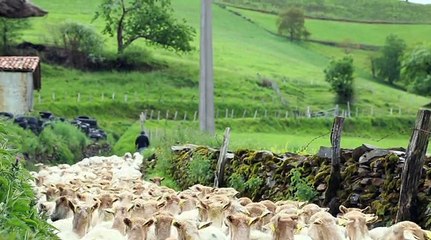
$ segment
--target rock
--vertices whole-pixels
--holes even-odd
[[[320,192],[321,192],[325,191],[327,187],[326,184],[322,184],[324,183],[320,184],[319,184],[316,190]]]
[[[358,176],[361,177],[365,177],[369,176],[370,172],[369,170],[362,166],[360,168],[359,166],[358,172]]]
[[[384,181],[382,178],[374,178],[371,180],[371,184],[374,186],[379,186],[383,185]]]
[[[365,178],[363,179],[362,179],[360,183],[363,185],[367,185],[371,183],[371,178]]]
[[[372,159],[377,158],[383,157],[389,154],[390,152],[389,150],[379,149],[374,149],[362,155],[359,159],[359,163],[362,164],[368,164]]]
[[[318,153],[317,154],[318,157],[321,158],[328,158],[330,159],[332,155],[332,147],[327,147],[321,146]]]

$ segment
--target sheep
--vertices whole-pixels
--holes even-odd
[[[250,198],[246,197],[242,197],[238,199],[239,203],[243,206],[245,206],[253,202]]]
[[[383,237],[378,240],[425,240],[427,239],[427,235],[425,231],[421,229],[422,228],[415,223],[408,221],[404,221],[395,224],[388,228]]]
[[[146,240],[147,238],[148,230],[150,226],[154,223],[154,219],[150,219],[148,220],[141,218],[134,218],[132,219],[128,218],[124,218],[124,223],[128,229],[126,230],[127,234],[128,240]]]
[[[174,218],[174,217],[171,213],[167,212],[159,212],[154,216],[155,220],[155,224],[154,222],[155,228],[155,235],[157,239],[158,240],[165,240],[170,237],[177,234],[172,230],[176,230],[173,228],[171,228]]]
[[[374,216],[370,217],[360,211],[354,210],[345,213],[341,218],[341,219],[345,221],[347,234],[350,240],[372,240],[367,227],[366,224],[375,222],[378,218]]]
[[[320,208],[318,205],[314,204],[307,204],[301,208],[300,215],[299,217],[301,222],[308,225],[310,222],[310,218],[316,213],[322,211],[327,211],[330,209],[324,208]]]
[[[250,226],[258,222],[260,218],[251,218],[246,215],[239,213],[235,214],[226,216],[226,223],[229,229],[229,240],[249,240],[250,238]]]
[[[60,197],[55,201],[55,207],[53,212],[50,216],[50,219],[54,222],[61,219],[65,219],[73,216],[73,213],[70,207],[68,198],[64,196]]]
[[[178,240],[222,240],[226,239],[225,235],[219,229],[214,227],[209,229],[211,222],[200,223],[188,220],[174,220],[173,225],[178,231]]]
[[[343,234],[340,230],[336,223],[336,219],[332,215],[325,211],[321,211],[313,215],[310,219],[310,226],[308,230],[308,235],[314,240],[345,240]]]
[[[121,234],[118,230],[106,228],[106,226],[101,225],[97,225],[97,226],[89,231],[81,240],[126,240],[127,238]]]
[[[126,232],[126,226],[124,222],[123,223],[124,218],[126,218],[130,216],[130,214],[129,212],[132,206],[131,206],[128,204],[120,204],[122,205],[118,205],[114,206],[114,209],[107,209],[105,210],[106,212],[114,215],[114,219],[113,221],[112,228],[117,230],[124,235]]]
[[[159,204],[158,202],[154,200],[146,201],[139,199],[135,200],[134,200],[132,207],[129,210],[132,218],[135,217],[140,217],[148,219],[149,218],[155,213],[157,212],[159,208]]]
[[[215,201],[217,202],[211,202],[205,203],[201,201],[199,201],[198,205],[200,221],[211,221],[213,225],[213,226],[221,228],[223,224],[224,216],[224,211],[229,208],[231,203],[230,201],[226,203]]]
[[[161,182],[166,178],[163,177],[152,177],[154,178],[150,178],[149,180],[158,186],[161,186]]]
[[[92,206],[88,206],[83,204],[79,204],[75,205],[73,202],[69,201],[68,202],[70,208],[73,212],[74,213],[72,227],[73,225],[73,232],[75,233],[81,238],[87,233],[88,233],[91,223],[92,217],[93,212],[98,208],[99,204],[98,202],[94,203]]]

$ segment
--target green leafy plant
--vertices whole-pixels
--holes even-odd
[[[39,217],[35,208],[34,195],[33,191],[28,183],[31,177],[28,172],[19,161],[13,161],[13,154],[15,153],[10,151],[8,139],[5,136],[4,125],[0,122],[0,239],[58,239],[53,232],[54,228],[45,221]]]
[[[208,185],[212,184],[211,180],[213,179],[214,175],[212,170],[211,169],[211,160],[208,158],[202,155],[198,154],[194,154],[193,158],[192,159],[189,163],[188,167],[189,175],[188,177],[192,183],[199,183],[204,185]]]
[[[252,198],[255,198],[258,192],[261,188],[262,185],[264,181],[259,177],[251,177],[245,182],[245,186],[248,192],[251,194]]]
[[[304,179],[301,175],[302,168],[295,168],[290,171],[291,178],[290,176],[291,183],[290,188],[290,197],[298,201],[310,201],[314,199],[317,195],[317,193],[311,184]]]
[[[242,176],[241,175],[237,173],[233,173],[229,178],[229,186],[234,188],[238,191],[240,192],[244,192],[245,190],[246,185],[244,180]]]

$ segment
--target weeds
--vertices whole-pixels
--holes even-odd
[[[9,144],[6,139],[4,133],[0,133],[0,238],[11,239],[58,239],[53,233],[53,227],[39,217],[35,209],[34,194],[29,184],[30,176],[27,170],[23,167],[21,163],[14,163],[13,156],[13,152],[8,148]],[[4,125],[0,123],[0,129],[4,131]]]
[[[291,179],[290,177],[291,182],[290,189],[290,197],[298,201],[312,201],[317,195],[317,193],[311,184],[304,179],[301,175],[302,168],[295,168],[290,171]]]

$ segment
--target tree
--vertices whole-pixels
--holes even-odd
[[[406,84],[409,91],[419,94],[429,96],[431,95],[431,46],[422,45],[418,46],[406,54],[402,63],[402,67],[401,74],[402,78]]]
[[[82,61],[81,57],[90,57],[94,58],[98,57],[103,49],[103,41],[97,33],[93,29],[81,24],[72,22],[67,22],[61,24],[53,35],[54,37],[54,44],[59,47],[63,48],[67,53],[67,64],[77,67],[81,64],[85,64],[85,61]]]
[[[353,60],[351,56],[346,56],[341,59],[337,60],[332,60],[329,65],[324,71],[325,75],[325,81],[331,84],[331,88],[337,95],[337,103],[345,103],[352,100],[354,94],[353,85],[353,81],[354,79],[353,75],[354,71]]]
[[[280,15],[278,21],[277,19],[278,31],[279,34],[283,34],[288,33],[289,37],[291,41],[296,40],[300,40],[303,38],[307,38],[311,35],[310,34],[305,27],[305,18],[303,10],[294,7],[289,9],[285,12]]]
[[[380,52],[381,56],[376,59],[372,59],[376,72],[376,76],[382,80],[388,82],[392,84],[400,79],[401,63],[402,57],[406,48],[405,42],[396,35],[391,34],[386,38],[386,42]]]
[[[1,17],[0,20],[0,38],[1,52],[2,54],[6,54],[9,52],[10,48],[21,36],[21,35],[20,31],[28,27],[29,25],[28,21],[27,20],[19,19],[10,19]]]
[[[103,0],[96,13],[94,19],[101,18],[105,21],[105,25],[103,33],[112,36],[116,35],[117,43],[117,50],[119,54],[124,52],[127,47],[137,39],[145,39],[151,44],[156,44],[177,51],[187,52],[193,49],[190,43],[193,40],[195,33],[194,29],[186,24],[185,20],[178,22],[172,15],[173,10],[169,0]]]

